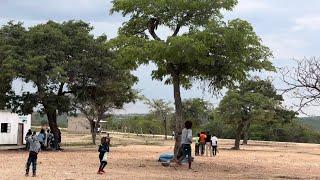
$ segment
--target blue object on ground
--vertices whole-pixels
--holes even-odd
[[[158,160],[159,162],[170,163],[170,162],[173,158],[174,154],[170,152],[168,152],[160,154],[159,160]],[[183,163],[188,163],[188,159],[186,158],[185,158],[180,162]]]

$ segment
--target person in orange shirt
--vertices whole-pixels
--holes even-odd
[[[199,147],[202,157],[204,155],[206,140],[206,134],[203,132],[201,132],[199,140],[200,141],[200,145]]]

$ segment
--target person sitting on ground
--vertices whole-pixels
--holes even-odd
[[[189,169],[191,169],[191,165],[192,161],[191,152],[192,134],[192,129],[191,131],[192,126],[192,122],[190,121],[186,121],[185,123],[185,127],[182,131],[181,138],[181,147],[183,152],[183,156],[180,157],[178,161],[179,164],[181,164],[181,161],[185,158],[187,157],[189,165]]]
[[[39,151],[40,153],[41,146],[38,139],[36,135],[36,132],[33,132],[33,135],[28,137],[27,141],[28,141],[30,146],[29,149],[29,156],[26,165],[26,174],[24,175],[28,176],[29,174],[29,170],[31,163],[32,165],[33,175],[35,178],[36,174],[37,158]]]
[[[200,142],[200,147],[199,145],[200,148],[201,156],[205,155],[204,154],[206,140],[206,136],[204,132],[202,132],[201,131],[199,140]]]
[[[208,152],[212,158],[212,149],[211,140],[211,136],[209,131],[207,131],[206,138],[206,146],[205,144],[206,150],[206,156],[208,156]]]
[[[31,135],[32,137],[32,133],[31,129],[29,129],[25,137],[26,145],[26,149],[28,152],[30,145],[28,141],[28,139]]]
[[[100,165],[97,173],[97,174],[101,174],[105,173],[104,169],[107,164],[107,158],[109,150],[109,139],[106,137],[102,137],[101,140],[101,144],[99,146],[99,150],[98,148],[99,154]]]
[[[213,156],[216,156],[217,152],[218,140],[218,138],[213,134],[211,138],[211,139],[212,148]]]

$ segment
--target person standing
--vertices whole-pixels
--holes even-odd
[[[204,132],[201,132],[200,135],[200,139],[199,137],[200,145],[199,143],[200,146],[199,147],[201,155],[202,157],[204,155],[205,145],[206,140],[206,136]]]
[[[105,173],[104,169],[107,164],[107,158],[109,150],[109,138],[103,137],[101,139],[101,144],[99,146],[99,150],[98,148],[99,154],[100,165],[97,173],[97,174],[101,174]]]
[[[30,165],[32,164],[33,175],[35,178],[36,174],[36,170],[37,162],[38,153],[40,152],[41,148],[40,142],[39,141],[36,135],[36,132],[33,132],[32,136],[29,136],[28,141],[30,146],[29,149],[29,156],[26,165],[26,174],[24,175],[28,176],[29,174]]]
[[[54,146],[53,143],[54,138],[53,135],[49,129],[47,131],[47,148],[53,149]]]
[[[199,152],[200,140],[199,142],[200,138],[200,135],[199,132],[195,138],[194,137],[195,141],[195,156],[199,156]]]
[[[217,153],[218,139],[213,133],[213,136],[211,138],[212,150],[213,156],[216,156]]]
[[[192,126],[192,122],[190,121],[186,121],[185,123],[185,127],[182,131],[181,138],[181,145],[183,154],[184,155],[179,158],[178,163],[181,164],[181,161],[185,158],[187,157],[189,166],[189,169],[191,169],[191,165],[192,161],[191,153],[192,135],[192,129],[191,131]]]
[[[31,129],[29,129],[25,137],[26,145],[26,150],[29,151],[30,143],[29,145],[28,139],[31,135],[32,137],[32,133]]]
[[[44,128],[43,130],[42,128],[38,136],[38,139],[41,145],[41,149],[44,150],[45,146],[45,142],[46,136]]]
[[[207,131],[206,138],[206,143],[205,148],[206,146],[206,156],[208,156],[208,152],[212,158],[212,150],[211,139],[211,135],[209,131]]]

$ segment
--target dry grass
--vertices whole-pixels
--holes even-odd
[[[138,137],[131,135],[117,135],[113,134],[112,144],[117,146],[111,148],[109,163],[106,169],[107,173],[103,175],[96,175],[98,164],[98,155],[95,146],[67,146],[63,152],[40,152],[38,162],[38,177],[33,179],[57,179],[61,180],[82,179],[118,179],[122,180],[141,179],[147,180],[152,179],[237,179],[320,179],[320,145],[308,144],[283,143],[269,142],[249,142],[250,145],[242,147],[241,151],[228,150],[232,147],[232,140],[222,140],[220,143],[220,151],[217,157],[195,157],[195,161],[193,164],[193,170],[188,170],[186,166],[176,167],[163,167],[157,161],[160,153],[165,152],[172,151],[173,140],[164,141],[158,138]],[[0,151],[0,179],[29,179],[24,177],[24,166],[29,153],[22,151]],[[90,142],[90,136],[86,135],[66,135],[64,144],[70,145]],[[119,146],[124,143],[127,146]],[[145,145],[147,144],[157,144],[155,145]]]

